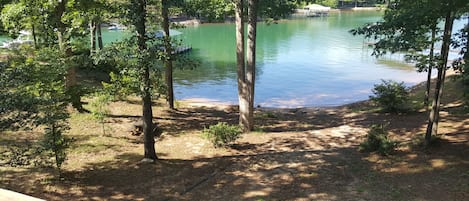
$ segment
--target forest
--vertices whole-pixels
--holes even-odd
[[[469,4],[466,0],[342,0],[176,0],[1,0],[1,34],[8,38],[15,38],[27,32],[31,37],[27,42],[5,46],[0,51],[0,188],[48,200],[464,200],[469,194],[469,64]],[[402,55],[413,70],[424,74],[425,81],[409,88],[402,82],[383,79],[372,88],[369,99],[332,107],[269,108],[260,106],[256,101],[260,68],[265,63],[259,56],[260,26],[275,26],[295,20],[290,17],[295,10],[311,3],[337,8],[331,16],[349,11],[350,7],[374,7],[381,9],[380,20],[360,25],[348,30],[349,38],[361,37],[370,51],[365,53],[377,58],[395,54]],[[234,79],[238,104],[209,104],[195,105],[187,100],[176,100],[174,73],[184,71],[190,74],[204,67],[204,62],[190,53],[178,53],[183,41],[173,36],[172,31],[186,28],[175,21],[199,19],[206,25],[232,24]],[[103,42],[112,25],[123,29],[129,36],[111,43]],[[0,200],[8,198],[6,192],[0,190]],[[464,24],[462,29],[455,29],[455,23]],[[156,36],[154,30],[161,30],[161,36]]]

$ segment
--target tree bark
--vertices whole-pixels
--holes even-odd
[[[157,160],[157,157],[154,144],[155,144],[153,129],[153,124],[152,120],[153,116],[152,109],[151,90],[150,71],[149,66],[146,61],[140,61],[142,68],[142,80],[143,82],[141,88],[142,94],[142,98],[143,122],[144,144],[144,159],[148,159],[152,161]],[[138,0],[136,7],[137,19],[135,19],[135,26],[137,33],[137,41],[138,49],[142,52],[147,52],[146,37],[145,38],[146,30],[146,0]]]
[[[95,24],[97,35],[98,48],[99,50],[103,49],[102,31],[101,28],[101,20],[98,20],[96,24]]]
[[[438,75],[435,90],[435,95],[434,99],[432,103],[432,108],[430,112],[427,127],[425,138],[426,146],[429,146],[431,143],[431,135],[437,135],[438,124],[439,120],[439,113],[441,101],[441,97],[443,92],[443,87],[445,79],[447,62],[448,62],[448,57],[451,40],[452,31],[454,18],[452,11],[448,10],[446,12],[444,33],[443,38],[443,42],[441,48],[442,61],[440,63],[438,69]]]
[[[96,34],[95,36],[96,30],[96,25],[95,27],[96,23],[93,21],[95,20],[91,20],[89,24],[90,34],[90,55],[93,55],[96,49]]]
[[[56,8],[56,21],[57,33],[59,48],[61,51],[65,51],[66,47],[65,46],[65,41],[64,36],[66,29],[66,25],[61,21],[62,17],[65,12],[65,6],[67,2],[67,0],[60,0],[59,3]]]
[[[168,0],[162,0],[162,10],[163,24],[163,28],[165,33],[164,40],[166,56],[164,63],[165,67],[165,74],[167,89],[167,102],[170,109],[174,109],[174,102],[173,81],[173,72],[172,55],[173,49],[171,43],[171,39],[169,25],[169,13],[168,15],[169,4]]]
[[[247,121],[246,119],[247,125],[244,126],[247,132],[253,130],[254,126],[254,116],[253,118],[254,110],[254,105],[255,85],[256,63],[256,46],[257,24],[257,6],[258,0],[248,0],[248,34],[247,43],[248,47],[247,52],[247,69],[246,74],[247,94],[249,103],[248,108]]]
[[[429,97],[431,85],[431,76],[433,67],[434,57],[434,50],[436,34],[436,25],[432,27],[432,29],[431,44],[429,56],[429,63],[427,75],[426,91],[425,92],[424,105],[427,110],[428,110],[429,102]]]
[[[32,32],[33,39],[34,43],[34,48],[36,49],[38,48],[38,44],[36,30],[35,21],[33,20],[31,20]]]
[[[248,92],[249,92],[246,82],[246,73],[244,39],[244,22],[243,18],[244,12],[243,13],[244,1],[242,0],[237,0],[235,3],[235,12],[236,34],[236,46],[237,64],[238,86],[239,110],[239,123],[244,132],[250,131],[249,124],[249,96]]]

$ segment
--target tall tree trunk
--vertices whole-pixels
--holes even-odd
[[[101,28],[101,20],[98,20],[96,24],[95,25],[97,32],[98,50],[99,48],[100,50],[103,49],[102,31]]]
[[[93,55],[96,49],[96,34],[95,36],[96,30],[96,25],[95,27],[96,23],[95,24],[94,20],[91,20],[89,24],[90,36],[90,55]]]
[[[468,21],[466,25],[466,51],[464,55],[463,56],[463,60],[465,61],[465,65],[469,65],[469,16],[467,16],[467,19]]]
[[[143,122],[144,144],[144,160],[148,160],[153,161],[157,159],[157,157],[154,144],[155,144],[152,119],[153,117],[152,108],[151,91],[150,70],[147,61],[140,61],[142,68],[142,79],[143,83],[141,87],[142,94],[143,110]],[[146,33],[146,0],[139,0],[135,3],[137,3],[136,8],[137,18],[134,25],[136,29],[137,33],[137,39],[138,49],[142,52],[147,52],[146,39],[145,35]]]
[[[73,54],[72,50],[69,44],[68,38],[66,38],[65,34],[67,29],[66,25],[62,21],[62,17],[66,10],[67,0],[61,0],[56,8],[56,14],[57,32],[59,47],[62,52],[65,52],[65,58],[68,60]],[[65,79],[65,84],[67,91],[70,96],[72,105],[75,108],[80,112],[83,112],[84,110],[81,103],[81,98],[80,94],[78,90],[78,85],[76,73],[76,67],[67,62],[68,68],[67,66],[67,71]]]
[[[449,46],[450,48],[451,39],[453,24],[454,19],[452,11],[447,8],[448,10],[446,14],[445,21],[445,25],[443,38],[443,42],[441,48],[442,60],[439,65],[438,70],[438,75],[436,84],[435,91],[434,99],[432,103],[432,108],[430,112],[427,127],[425,138],[426,146],[431,144],[431,135],[437,135],[438,124],[439,120],[439,113],[441,101],[441,97],[443,92],[443,87],[445,79],[447,62],[448,62]]]
[[[167,102],[170,109],[174,109],[174,102],[173,81],[173,67],[172,60],[173,48],[172,48],[170,32],[169,25],[169,15],[168,11],[169,7],[169,4],[168,0],[162,0],[162,10],[163,24],[163,28],[165,33],[164,40],[166,56],[164,63],[165,67],[165,74],[167,89]]]
[[[424,101],[424,105],[427,110],[428,110],[429,101],[429,97],[431,85],[431,76],[433,67],[434,59],[434,50],[436,35],[436,26],[435,24],[432,28],[431,44],[429,56],[429,62],[427,74],[427,79],[425,95]]]
[[[36,30],[35,21],[33,20],[31,20],[32,30],[32,34],[34,43],[34,47],[37,49],[38,48],[38,44],[37,39]]]
[[[247,63],[246,78],[247,92],[249,103],[247,119],[247,125],[243,127],[248,131],[253,130],[254,126],[254,116],[253,118],[254,110],[254,103],[255,85],[256,63],[256,46],[257,24],[257,6],[258,0],[248,0],[248,31],[247,46],[248,46],[247,53]]]
[[[249,91],[246,82],[246,73],[244,39],[244,25],[243,14],[244,0],[237,0],[235,3],[236,39],[236,46],[237,64],[238,86],[239,108],[239,123],[245,133],[250,130],[249,125],[249,97],[248,93]]]
[[[40,42],[41,44],[45,44],[49,46],[54,43],[49,43],[51,42],[49,38],[49,32],[47,28],[46,29],[46,25],[45,18],[46,20],[46,15],[44,10],[41,10],[41,16],[40,21],[41,19],[40,25],[42,29],[42,35],[43,33],[42,40]]]

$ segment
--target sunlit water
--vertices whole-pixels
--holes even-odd
[[[404,82],[409,86],[425,80],[425,73],[417,73],[411,64],[406,64],[403,60],[402,55],[390,55],[379,58],[371,57],[372,49],[366,45],[366,41],[362,37],[350,35],[349,30],[370,22],[375,22],[381,18],[382,12],[339,12],[324,18],[296,18],[269,25],[262,23],[258,24],[257,64],[255,102],[262,107],[294,107],[317,106],[335,106],[362,100],[368,99],[374,84],[379,83],[381,79],[390,79]],[[184,34],[176,37],[183,40],[185,45],[189,45],[194,48],[188,55],[201,61],[201,65],[193,70],[177,70],[174,74],[176,99],[190,99],[205,102],[237,104],[237,95],[235,41],[235,29],[234,24],[205,24],[195,27],[190,27],[180,30]],[[122,39],[127,33],[119,31],[111,31],[103,30],[103,39],[106,44]],[[455,29],[460,29],[464,23],[458,22]]]
[[[402,55],[390,55],[379,58],[371,57],[372,49],[366,45],[366,41],[361,37],[351,35],[348,31],[369,22],[374,22],[381,19],[382,12],[342,12],[332,14],[325,18],[298,18],[270,25],[263,24],[258,25],[257,64],[255,100],[256,104],[265,107],[335,106],[362,100],[368,99],[374,84],[379,83],[381,79],[390,79],[404,82],[408,86],[418,83],[426,79],[425,73],[417,73],[413,65],[405,63]],[[233,24],[210,24],[185,29],[182,38],[195,49],[191,55],[202,60],[202,66],[192,71],[176,71],[175,76],[175,90],[177,99],[190,99],[237,104],[237,93],[235,49],[235,29]],[[463,23],[457,22],[455,29],[461,28]]]
[[[373,52],[365,43],[362,37],[352,36],[348,31],[365,23],[379,20],[382,13],[378,12],[343,12],[331,14],[328,18],[297,18],[271,25],[259,24],[258,31],[257,72],[255,99],[256,105],[266,107],[334,106],[361,100],[367,99],[371,93],[371,88],[382,79],[391,79],[405,82],[408,86],[425,80],[425,75],[416,73],[412,66],[404,63],[401,56],[387,56],[383,58],[377,59],[369,55]],[[175,90],[177,99],[198,99],[226,103],[237,103],[237,90],[235,56],[235,30],[233,24],[211,24],[184,29],[183,39],[194,48],[192,55],[202,60],[202,66],[192,71],[176,71],[175,76]]]

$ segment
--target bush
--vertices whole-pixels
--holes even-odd
[[[360,144],[360,148],[359,146],[360,151],[372,152],[376,151],[382,155],[388,155],[394,150],[398,143],[389,139],[388,138],[388,132],[385,126],[383,125],[372,125],[366,137],[366,140]]]
[[[227,123],[223,122],[219,122],[218,124],[210,126],[207,130],[207,128],[204,129],[203,134],[206,138],[210,140],[215,147],[219,147],[226,146],[230,144],[240,137],[241,133],[242,133],[240,127],[236,125],[228,125]]]
[[[97,120],[101,123],[103,135],[106,135],[105,130],[105,117],[109,115],[110,111],[108,107],[109,102],[112,101],[112,97],[108,94],[104,93],[96,93],[94,98],[92,102],[90,104],[91,108],[90,110],[93,118]]]
[[[370,96],[371,100],[376,103],[383,108],[384,111],[389,112],[393,112],[408,111],[408,106],[409,96],[408,89],[405,87],[403,82],[399,83],[391,80],[382,80],[382,84],[376,84],[372,90],[372,91],[375,96]]]

